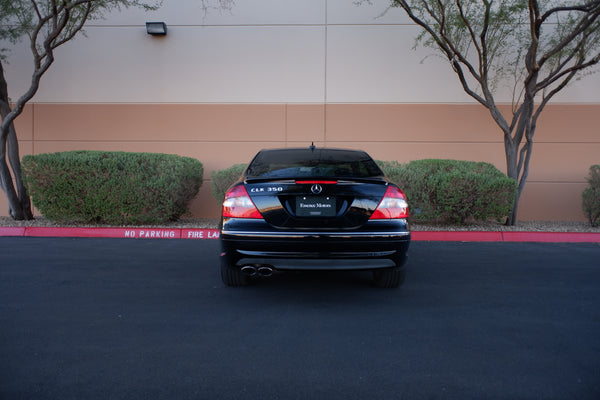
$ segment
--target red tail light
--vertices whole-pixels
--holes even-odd
[[[299,184],[336,184],[339,182],[336,180],[296,180],[296,183]]]
[[[232,188],[226,193],[222,209],[222,216],[230,218],[262,218],[262,216],[249,196],[247,191],[243,184]]]
[[[377,208],[369,219],[391,219],[408,218],[408,205],[405,194],[399,189],[393,186],[388,186],[384,196]]]

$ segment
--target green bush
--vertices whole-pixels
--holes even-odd
[[[223,201],[226,192],[228,188],[240,178],[247,166],[247,164],[237,164],[225,169],[211,172],[211,187],[212,195],[219,206]]]
[[[589,177],[587,178],[588,186],[583,192],[582,195],[583,210],[592,226],[600,226],[600,165],[592,165],[590,169]]]
[[[199,161],[191,158],[165,154],[88,151],[75,151],[25,156],[22,161],[25,182],[34,204],[46,218],[65,223],[93,223],[119,225],[152,224],[175,220],[187,212],[187,204],[197,193],[202,183],[203,167]]]
[[[411,218],[415,221],[422,221],[456,223],[465,223],[468,219],[481,220],[495,219],[499,221],[509,216],[516,193],[517,185],[514,180],[509,178],[491,164],[482,162],[430,159],[424,159],[403,164],[393,161],[377,161],[389,179],[401,187],[407,196],[411,210]]]

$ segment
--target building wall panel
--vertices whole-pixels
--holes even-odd
[[[325,15],[323,1],[313,0],[307,9],[312,11],[298,13],[299,23],[289,23],[279,6],[272,12],[265,12],[274,23],[261,22],[260,18],[240,24],[211,24],[197,15],[193,17],[194,22],[169,25],[168,36],[159,38],[145,34],[144,22],[159,16],[154,14],[140,15],[133,21],[120,21],[116,14],[102,23],[95,21],[86,28],[87,36],[81,36],[58,49],[55,63],[45,75],[34,101],[48,103],[250,103],[377,103],[474,103],[473,99],[465,94],[447,61],[434,55],[433,50],[420,47],[413,49],[417,28],[403,20],[382,24],[371,16],[372,7],[333,2],[329,5],[332,21],[350,21],[343,23],[326,22],[316,15]],[[6,69],[11,97],[18,98],[29,86],[32,68],[30,50],[24,41],[12,49]],[[555,100],[564,103],[600,103],[600,78],[592,75],[564,90]],[[495,99],[499,102],[510,102],[511,93],[502,89]],[[186,1],[181,9],[169,3],[165,12],[180,12],[192,3]],[[370,23],[353,23],[355,13],[362,15]],[[232,14],[241,17],[244,5]],[[215,17],[213,12],[207,18]]]
[[[534,147],[530,170],[530,179],[535,181],[546,182],[572,182],[583,183],[589,172],[589,166],[600,163],[600,141],[595,143],[535,143]]]
[[[332,140],[363,140],[389,142],[503,142],[502,134],[491,118],[489,113],[482,107],[464,104],[328,104],[327,109],[327,139]]]
[[[147,35],[144,28],[124,26],[110,27],[88,27],[86,37],[81,36],[57,50],[56,60],[51,69],[45,74],[34,100],[39,103],[239,103],[263,103],[324,102],[325,27],[310,26],[173,26],[166,37],[158,38]],[[31,62],[25,42],[14,48],[7,70],[11,97],[17,98],[28,88],[32,71]]]
[[[296,105],[288,105],[286,109],[286,119],[287,123],[286,130],[286,141],[297,141],[307,143],[311,142],[322,143],[325,141],[325,128],[326,109],[329,109],[324,105]]]
[[[180,104],[176,105],[132,104],[125,105],[107,104],[36,104],[35,109],[36,139],[47,141],[113,141],[117,142],[126,140],[167,142],[188,141],[231,141],[246,137],[246,141],[264,141],[283,140],[286,123],[285,105],[234,104],[230,105],[207,104],[203,105]]]
[[[205,1],[210,8],[203,11],[200,0],[172,0],[163,2],[162,7],[156,11],[146,12],[136,8],[112,12],[106,20],[93,21],[93,25],[137,25],[142,24],[146,21],[163,21],[170,25],[195,25],[218,26],[253,25],[287,25],[310,24],[325,24],[325,5],[328,0],[305,0],[301,1],[293,0],[235,0],[232,10],[221,10],[213,8],[219,4],[219,0],[211,0]]]
[[[327,0],[327,20],[329,24],[346,25],[378,25],[401,24],[407,24],[411,22],[402,10],[395,8],[389,8],[390,0],[364,0],[359,2],[343,0]]]
[[[404,25],[342,25],[328,27],[327,46],[327,73],[326,77],[327,101],[333,103],[420,103],[435,102],[439,103],[456,102],[464,103],[473,101],[462,90],[459,83],[451,69],[440,58],[432,57],[421,64],[422,59],[431,54],[431,50],[421,49],[413,52],[414,38],[419,32],[416,27]]]
[[[20,141],[33,141],[34,121],[34,117],[33,108],[30,104],[23,108],[23,111],[17,118],[14,122],[15,129],[17,134],[17,139]]]
[[[597,143],[600,139],[600,116],[596,115],[598,108],[598,104],[551,104],[543,111],[539,120],[536,132],[536,141],[540,142],[557,143]]]
[[[577,221],[587,221],[582,210],[582,203],[581,194],[587,185],[582,183],[574,182],[541,182],[531,181],[527,185],[520,200],[518,214],[520,220]]]

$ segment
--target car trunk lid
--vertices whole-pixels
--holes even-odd
[[[274,227],[283,228],[312,229],[356,229],[366,223],[378,205],[384,195],[387,185],[386,181],[378,178],[348,179],[303,179],[292,179],[271,180],[263,179],[247,179],[245,183],[248,194],[266,221]]]

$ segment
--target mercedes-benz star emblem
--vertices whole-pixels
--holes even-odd
[[[311,192],[314,194],[320,194],[322,191],[323,190],[321,185],[317,184],[313,184],[311,187]]]

